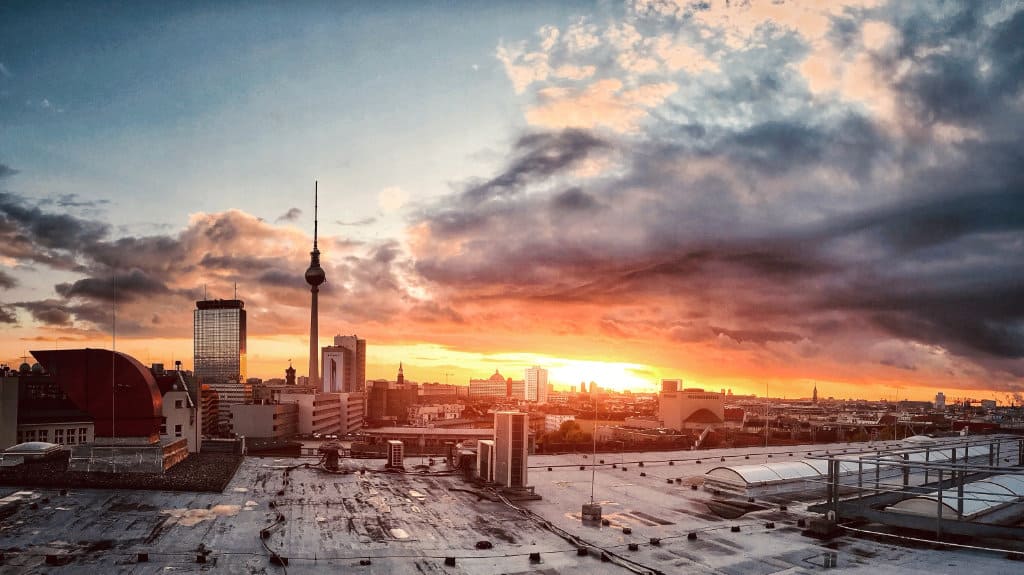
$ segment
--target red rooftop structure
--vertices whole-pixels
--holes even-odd
[[[107,438],[146,438],[153,442],[158,441],[162,416],[162,396],[151,371],[131,356],[110,350],[89,348],[69,350],[40,350],[31,352],[46,371],[76,405],[94,419],[95,436]]]

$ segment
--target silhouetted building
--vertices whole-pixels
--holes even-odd
[[[193,372],[200,384],[209,383],[244,382],[246,378],[246,314],[243,300],[198,300],[194,312],[194,355]]]
[[[372,381],[367,397],[367,424],[378,426],[388,423],[406,424],[409,420],[409,408],[418,403],[419,393],[418,384],[405,382],[401,367],[398,377],[401,381],[390,382],[385,380],[376,380]]]
[[[326,392],[355,392],[364,391],[365,387],[366,359],[366,339],[360,339],[356,336],[343,336],[339,335],[334,337],[334,345],[322,348],[323,380],[322,390]]]
[[[160,437],[163,418],[163,397],[151,370],[126,354],[103,349],[33,350],[39,367],[18,375],[17,441],[42,441],[72,445],[69,469],[75,471],[96,471],[108,473],[160,473],[187,457],[188,447],[185,437]],[[12,382],[5,378],[4,388]]]

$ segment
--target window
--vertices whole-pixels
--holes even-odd
[[[35,441],[36,437],[36,431],[34,430],[26,430],[24,434],[25,436],[25,440],[26,442]]]
[[[183,400],[177,399],[179,400],[175,400],[175,409],[182,409],[183,407]]]
[[[182,437],[183,433],[182,432],[182,424],[176,424],[175,427],[175,437]]]
[[[160,435],[167,435],[167,418],[163,417],[161,422],[160,431]]]
[[[83,443],[87,443],[87,428],[79,428],[78,441],[80,444]]]
[[[44,442],[48,442],[48,438],[49,434],[47,429],[42,429],[38,431],[38,440]]]
[[[74,430],[72,428],[70,431],[69,429],[66,438],[66,444],[70,445],[74,445],[76,443],[75,438]]]
[[[64,429],[54,429],[54,443],[60,444],[64,444]]]

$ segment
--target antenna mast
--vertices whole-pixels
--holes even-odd
[[[318,220],[318,182],[319,181],[315,180],[314,210],[314,250],[318,249],[317,248],[317,242]]]

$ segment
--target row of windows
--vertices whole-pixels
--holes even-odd
[[[183,437],[183,424],[175,424],[174,429],[174,437]],[[166,418],[163,418],[160,429],[160,435],[167,435],[167,431]]]
[[[50,442],[62,445],[73,445],[77,443],[88,443],[88,428],[82,427],[80,428],[59,428],[53,429],[53,436],[51,442],[50,433],[51,429],[30,429],[17,432],[17,443],[29,442],[33,441]]]

